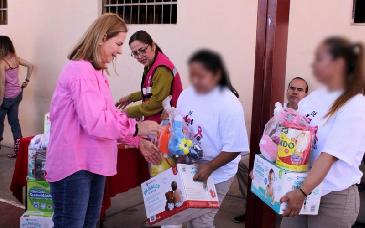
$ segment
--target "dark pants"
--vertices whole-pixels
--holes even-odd
[[[105,182],[105,176],[94,174],[88,171],[79,171],[59,181],[50,183],[51,191],[54,207],[54,214],[53,216],[54,228],[95,228],[100,216],[101,205],[104,192]]]
[[[4,125],[5,116],[7,115],[9,124],[10,124],[14,140],[22,138],[21,128],[20,125],[18,116],[19,112],[19,105],[22,99],[22,93],[20,93],[17,97],[13,98],[4,98],[3,102],[0,108],[0,142],[3,139]]]

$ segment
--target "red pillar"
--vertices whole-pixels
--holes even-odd
[[[254,158],[254,155],[259,152],[259,142],[266,122],[271,118],[275,102],[284,100],[286,63],[286,56],[289,18],[290,0],[259,0],[258,7],[256,39],[254,85],[251,128],[250,153],[250,170],[252,170]],[[247,209],[247,215],[246,228],[275,228],[275,215],[273,211],[250,192],[248,190]]]

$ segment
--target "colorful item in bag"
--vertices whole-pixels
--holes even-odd
[[[157,176],[157,175],[170,168],[175,166],[176,164],[175,160],[171,158],[167,158],[163,157],[161,164],[157,165],[151,165],[150,167],[150,171],[151,177]]]
[[[276,164],[280,167],[290,171],[301,172],[306,172],[308,169],[308,165],[310,156],[311,148],[312,150],[313,132],[310,130],[302,130],[291,128],[283,127],[280,136],[281,141],[278,147],[278,151],[276,160]]]
[[[166,154],[168,155],[169,153],[169,148],[168,150],[169,145],[169,141],[171,136],[170,131],[170,124],[168,124],[164,126],[162,132],[160,133],[159,142],[159,149],[161,153]]]
[[[307,118],[301,115],[293,109],[287,108],[284,109],[280,103],[276,103],[275,106],[274,115],[268,122],[265,126],[264,133],[260,141],[260,149],[263,156],[270,161],[273,162],[277,161],[278,165],[281,164],[283,168],[287,168],[289,170],[300,171],[304,171],[309,159],[309,154],[311,150],[314,137],[315,136],[316,128],[311,127]],[[302,151],[305,153],[296,152],[292,158],[294,162],[293,163],[283,164],[281,160],[278,163],[278,151],[281,147],[281,152],[289,153],[289,151],[282,148],[289,145],[291,148],[292,144],[291,143],[299,144],[299,147],[303,145],[307,146],[306,150]],[[293,137],[293,142],[282,135],[286,132],[292,132],[292,130],[297,131],[295,130],[304,131],[308,131],[310,140],[309,142],[306,141],[301,144],[300,140],[304,140],[304,136],[300,136],[297,141]],[[280,158],[290,155],[288,154],[281,154]],[[302,167],[296,167],[297,165],[304,166]],[[287,141],[283,142],[283,140],[289,140],[290,142]]]

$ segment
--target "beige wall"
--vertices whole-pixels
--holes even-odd
[[[59,72],[66,60],[67,54],[89,25],[100,13],[100,0],[65,0],[59,1],[37,0],[30,1],[18,0],[10,0],[9,5],[9,24],[5,26],[0,26],[0,34],[10,35],[14,42],[19,55],[35,64],[36,70],[29,88],[25,92],[25,97],[21,106],[21,113],[20,117],[24,135],[27,136],[42,132],[42,117],[48,110],[51,97]],[[142,29],[149,31],[156,41],[177,66],[182,76],[184,86],[187,86],[187,73],[186,60],[194,50],[203,47],[213,48],[223,54],[234,84],[240,93],[246,112],[246,124],[250,127],[253,81],[257,0],[231,0],[222,4],[222,1],[202,0],[183,0],[178,2],[178,25],[150,25],[130,26],[130,34],[137,30]],[[129,56],[130,51],[125,45],[123,55],[116,62],[117,75],[111,75],[112,94],[117,98],[139,88],[142,67]],[[11,134],[7,126],[4,143],[11,144]]]
[[[292,78],[296,76],[300,76],[308,80],[313,89],[317,88],[320,85],[314,81],[311,70],[311,64],[316,46],[326,37],[334,35],[340,35],[349,37],[352,40],[365,42],[365,25],[352,25],[351,19],[352,13],[352,0],[291,0],[289,31],[288,50],[287,61],[287,82]]]

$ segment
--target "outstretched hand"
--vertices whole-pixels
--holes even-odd
[[[160,153],[158,148],[151,142],[147,140],[143,139],[141,139],[139,147],[140,150],[142,155],[143,155],[147,162],[151,163],[155,165],[156,165],[160,164],[162,160],[161,153]]]
[[[120,109],[125,109],[126,107],[127,106],[131,103],[128,96],[120,98],[118,102],[116,103],[116,107]]]
[[[153,121],[143,121],[138,123],[138,135],[143,137],[152,136],[158,135],[162,130],[162,128],[157,122]]]

